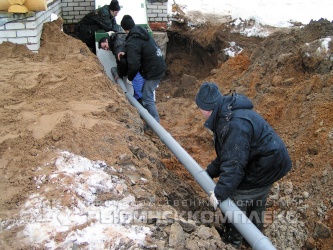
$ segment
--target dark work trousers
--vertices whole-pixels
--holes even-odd
[[[262,231],[263,227],[266,208],[266,201],[272,185],[267,186],[258,188],[248,189],[240,190],[242,189],[237,189],[230,198],[234,201],[234,203],[238,206],[240,210],[244,212],[246,215],[259,230]],[[232,223],[227,222],[225,225],[224,240],[229,243],[230,243],[237,249],[241,247],[243,237],[234,226]]]

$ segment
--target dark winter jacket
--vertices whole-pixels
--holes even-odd
[[[109,47],[112,52],[115,55],[116,59],[119,52],[123,52],[125,48],[124,49],[125,45],[126,39],[127,34],[123,31],[118,31],[120,32],[116,32],[111,35],[109,41]]]
[[[157,45],[153,38],[148,34],[147,30],[140,26],[136,26],[131,29],[126,38],[125,52],[127,56],[128,70],[127,74],[128,80],[132,81],[138,72],[139,72],[145,80],[161,79],[164,75],[165,70],[166,66],[161,49]]]
[[[221,98],[218,106],[214,109],[212,114],[205,123],[205,126],[214,132],[215,141],[216,159],[209,164],[206,170],[210,177],[214,178],[220,176],[214,191],[217,199],[222,201],[230,197],[234,190],[263,187],[271,184],[285,176],[292,166],[291,160],[287,150],[282,140],[273,129],[259,114],[252,110],[253,106],[252,102],[245,96],[238,94],[234,94],[231,96],[225,96]]]
[[[118,58],[118,53],[120,52],[124,52],[125,50],[125,46],[126,38],[127,34],[123,31],[118,31],[120,32],[116,32],[111,35],[108,40],[110,50],[114,55],[116,60],[118,71],[119,76],[122,77],[127,75],[127,62],[126,55],[123,55],[119,61]]]
[[[120,26],[116,24],[116,20],[111,14],[109,10],[109,5],[104,5],[104,6],[91,12],[86,15],[80,20],[76,26],[76,30],[78,38],[84,42],[90,47],[95,47],[95,32],[99,30],[104,30],[105,32],[112,31],[117,31],[122,30]]]

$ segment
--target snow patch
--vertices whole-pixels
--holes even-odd
[[[111,172],[115,172],[113,168],[101,161],[92,161],[86,158],[67,152],[60,152],[58,158],[53,162],[56,169],[54,173],[48,177],[40,175],[36,180],[36,184],[41,185],[41,190],[44,190],[45,196],[37,193],[31,195],[20,212],[20,220],[8,222],[5,229],[9,229],[21,226],[25,228],[17,235],[20,241],[30,247],[46,247],[47,249],[62,248],[67,248],[80,246],[80,249],[95,249],[118,248],[124,246],[132,246],[136,247],[145,246],[145,240],[146,236],[151,234],[150,228],[145,226],[141,223],[133,224],[133,219],[130,215],[137,207],[134,196],[130,195],[125,196],[117,190],[117,185],[122,185],[124,188],[120,190],[126,190],[125,182],[118,177],[107,173],[106,168]],[[120,198],[117,200],[110,200],[101,204],[96,205],[95,202],[98,194],[110,193]],[[51,201],[47,199],[47,193],[53,191],[48,185],[55,185],[58,190],[65,190],[64,194]],[[68,206],[63,205],[64,200],[70,197]],[[136,221],[144,220],[140,216],[136,216]],[[50,182],[46,182],[47,178]]]

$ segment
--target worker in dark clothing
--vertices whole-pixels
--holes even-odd
[[[112,31],[118,31],[122,30],[120,26],[117,25],[115,17],[117,16],[120,10],[119,4],[117,0],[112,0],[110,5],[106,5],[94,11],[87,14],[77,23],[76,28],[76,33],[77,37],[81,40],[96,54],[95,43],[95,32],[99,30],[104,30],[105,32]]]
[[[218,177],[218,181],[210,197],[210,201],[214,208],[221,202],[229,198],[249,217],[259,230],[263,229],[264,216],[266,200],[273,183],[285,176],[292,167],[292,163],[285,144],[271,126],[258,113],[253,110],[253,103],[245,96],[237,93],[223,97],[215,83],[204,82],[201,86],[196,96],[196,103],[200,110],[203,116],[207,119],[204,126],[214,132],[214,138],[216,157],[207,167],[206,171],[212,179]],[[242,236],[232,224],[226,223],[224,239],[235,247],[240,248],[242,241]]]
[[[128,68],[127,73],[128,80],[132,81],[137,74],[139,72],[145,80],[142,91],[142,103],[145,108],[156,121],[160,122],[159,114],[158,113],[155,102],[155,91],[165,73],[166,66],[161,49],[157,45],[155,41],[145,28],[135,24],[135,23],[131,16],[125,15],[120,24],[127,34],[126,39],[125,48],[123,52],[118,53],[118,60],[120,60],[121,56],[126,55]]]
[[[124,31],[119,31],[121,32],[117,32],[113,33],[109,36],[104,37],[99,40],[98,45],[99,49],[108,50],[110,50],[114,55],[116,60],[118,72],[119,77],[123,77],[127,75],[127,64],[126,55],[122,56],[119,60],[117,55],[122,51],[124,51],[125,39],[127,35]]]
[[[127,35],[125,32],[115,32],[117,33],[112,33],[111,36],[104,37],[99,40],[98,45],[99,49],[108,50],[110,50],[114,55],[116,59],[117,67],[117,75],[111,74],[115,76],[115,81],[117,81],[117,77],[118,77],[122,78],[127,76],[127,62],[126,55],[122,55],[119,61],[117,56],[119,52],[124,51],[125,39]],[[142,89],[145,81],[144,79],[139,72],[138,72],[136,76],[133,78],[132,83],[134,94],[135,99],[141,104],[142,104]],[[110,70],[114,70],[113,68]]]

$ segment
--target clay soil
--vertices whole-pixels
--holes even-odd
[[[127,169],[127,165],[134,165],[139,170],[135,173],[149,181],[138,190],[137,185],[129,185],[127,192],[131,193],[139,200],[148,200],[153,196],[155,201],[167,201],[178,210],[175,201],[195,199],[206,199],[206,195],[176,158],[154,133],[143,131],[143,122],[136,110],[127,100],[120,87],[108,78],[96,56],[80,41],[60,31],[61,20],[44,25],[41,47],[38,54],[30,52],[26,47],[5,42],[0,45],[0,116],[1,120],[0,139],[0,190],[0,212],[1,218],[0,247],[8,249],[29,249],[18,236],[23,227],[8,227],[12,222],[20,219],[19,214],[30,195],[39,193],[50,199],[62,197],[61,205],[71,207],[71,201],[66,198],[66,190],[59,188],[43,188],[48,182],[37,186],[36,181],[41,175],[50,176],[55,169],[47,164],[61,151],[67,151],[94,160],[101,160],[116,169],[123,169],[119,176],[127,181],[133,170]],[[156,92],[157,104],[161,118],[161,124],[203,168],[215,157],[211,132],[203,128],[204,121],[194,102],[194,98],[202,81],[212,81],[218,84],[224,95],[234,91],[245,94],[253,100],[255,108],[274,128],[286,143],[293,162],[293,170],[278,183],[280,191],[278,198],[271,197],[268,206],[268,211],[273,211],[277,216],[292,211],[302,232],[300,242],[289,244],[290,249],[332,249],[333,241],[330,231],[333,227],[332,191],[333,167],[332,149],[333,141],[333,75],[331,69],[319,72],[306,70],[303,66],[298,51],[302,45],[327,36],[333,36],[333,26],[331,22],[322,21],[312,23],[302,29],[298,28],[276,32],[266,38],[253,38],[231,33],[228,26],[210,23],[189,31],[178,24],[168,30],[169,39],[166,59],[168,67],[167,73]],[[294,242],[287,237],[297,237],[297,232],[286,232],[268,222],[266,226],[267,235],[277,244],[282,240]],[[244,49],[238,56],[229,58],[222,52],[232,40]],[[98,197],[101,201],[114,198],[111,194]],[[184,206],[186,210],[204,209],[192,206]],[[319,233],[318,226],[330,234]],[[44,249],[40,244],[32,249]],[[61,242],[61,234],[56,239]]]

